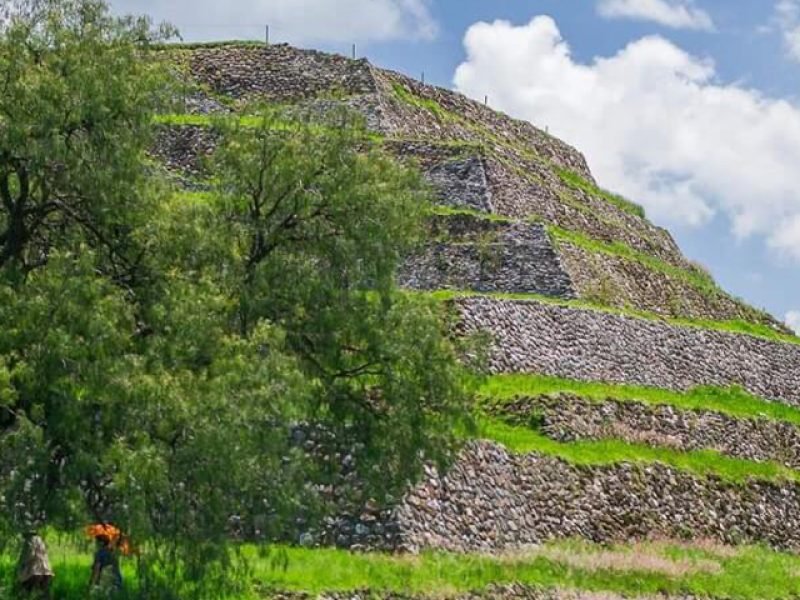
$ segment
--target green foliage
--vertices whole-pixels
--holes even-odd
[[[319,383],[315,418],[336,430],[339,438],[366,450],[358,459],[364,477],[392,493],[419,472],[421,456],[442,460],[453,446],[451,422],[463,413],[465,376],[456,365],[455,354],[443,334],[438,312],[425,300],[397,292],[394,273],[400,260],[418,240],[428,200],[427,191],[418,174],[399,167],[370,142],[365,128],[348,113],[332,115],[323,128],[329,135],[318,136],[318,126],[295,120],[286,130],[273,127],[276,114],[267,111],[259,127],[244,126],[237,118],[217,122],[225,138],[212,165],[219,182],[219,207],[226,232],[234,241],[233,254],[241,258],[240,303],[237,313],[240,329],[245,333],[256,319],[266,319],[281,326],[287,333],[287,343],[299,358],[307,375]]]
[[[779,482],[783,481],[800,482],[800,472],[775,462],[758,462],[729,457],[712,450],[700,450],[685,452],[630,443],[618,440],[582,441],[570,443],[557,442],[527,427],[511,425],[500,420],[484,417],[479,420],[479,436],[495,441],[516,453],[539,453],[560,458],[576,465],[596,466],[622,463],[649,464],[658,462],[680,470],[702,476],[713,475],[734,483],[745,483],[754,479]]]
[[[715,411],[737,418],[767,419],[800,425],[800,409],[780,403],[766,401],[750,394],[740,388],[722,388],[710,386],[698,387],[684,393],[649,387],[613,384],[602,382],[585,382],[540,375],[518,374],[491,375],[480,388],[480,393],[489,401],[502,402],[522,397],[536,397],[544,395],[573,394],[590,401],[601,402],[612,400],[646,403],[652,405],[666,405],[684,410]]]
[[[137,248],[123,233],[129,230],[143,201],[146,174],[140,157],[148,145],[151,117],[168,90],[162,69],[147,59],[149,42],[161,38],[161,32],[152,32],[147,20],[117,19],[110,16],[101,0],[34,0],[27,3],[26,10],[0,30],[0,68],[4,82],[0,100],[0,267],[12,263],[24,272],[43,264],[51,247],[66,237],[79,236],[111,257],[108,266],[119,280],[131,278],[136,266]]]
[[[558,167],[554,167],[555,171],[564,183],[570,187],[577,190],[582,191],[592,196],[600,198],[616,206],[625,212],[629,213],[644,219],[646,216],[644,209],[639,205],[632,202],[616,194],[609,192],[598,187],[573,171]]]
[[[147,180],[143,148],[154,122],[152,108],[137,93],[148,89],[153,73],[136,62],[137,44],[117,32],[125,25],[106,16],[105,6],[88,2],[69,4],[52,18],[55,31],[69,30],[64,59],[99,70],[79,71],[94,85],[117,60],[120,80],[107,82],[113,96],[99,90],[73,143],[30,140],[30,158],[11,163],[17,171],[5,175],[16,202],[55,203],[53,226],[19,238],[25,242],[0,268],[0,537],[4,542],[29,529],[72,530],[90,521],[114,521],[145,550],[136,570],[142,596],[193,597],[228,588],[242,557],[230,548],[233,534],[272,541],[296,534],[296,518],[304,518],[309,529],[332,508],[317,492],[336,480],[341,449],[352,454],[364,485],[353,492],[354,505],[396,493],[419,474],[424,460],[445,461],[459,442],[454,429],[467,427],[468,377],[444,331],[438,304],[399,293],[394,284],[397,264],[421,233],[428,193],[418,174],[397,165],[374,146],[363,127],[344,114],[327,123],[310,123],[268,111],[261,118],[215,120],[222,142],[211,163],[218,187],[213,193],[177,195]],[[330,431],[340,445],[310,457],[292,441],[294,428],[304,422]],[[68,28],[79,19],[68,10],[85,11],[95,19],[98,40],[116,39],[112,49]],[[4,156],[27,150],[19,129],[1,128]],[[66,87],[60,100],[66,108],[82,106],[82,90]],[[45,105],[37,113],[58,130],[55,106]],[[8,55],[22,52],[17,38],[3,40]],[[58,66],[42,80],[60,91]],[[138,109],[119,99],[129,89]],[[110,117],[118,109],[130,130]],[[22,82],[17,97],[39,80]],[[51,157],[69,168],[51,170]],[[36,183],[25,191],[27,173]]]
[[[341,451],[351,453],[365,485],[353,489],[353,503],[394,494],[418,475],[424,460],[445,461],[459,442],[453,430],[468,427],[469,378],[445,332],[438,303],[397,292],[394,281],[399,260],[418,241],[428,196],[419,174],[399,166],[376,147],[362,125],[345,114],[313,123],[275,112],[212,121],[221,136],[220,151],[210,162],[218,187],[213,193],[177,195],[153,178],[145,154],[165,80],[162,69],[149,60],[148,22],[110,18],[106,5],[97,0],[36,1],[33,17],[18,17],[0,33],[0,60],[8,81],[0,96],[0,359],[0,543],[14,542],[27,529],[72,530],[91,521],[112,521],[130,534],[144,552],[137,564],[141,594],[202,598],[229,585],[242,557],[230,544],[233,534],[269,541],[296,534],[296,518],[303,517],[308,528],[335,507],[317,493],[336,480]],[[335,433],[338,446],[308,456],[292,438],[298,423]]]

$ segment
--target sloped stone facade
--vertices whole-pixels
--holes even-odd
[[[462,318],[461,332],[487,331],[493,338],[490,360],[491,371],[498,373],[540,373],[578,380],[636,384],[681,391],[704,385],[728,386],[738,385],[758,396],[792,405],[800,405],[800,344],[775,342],[751,336],[670,324],[595,311],[530,302],[521,302],[481,298],[470,298],[455,301]]]
[[[445,229],[448,234],[427,245],[423,251],[407,259],[399,275],[399,283],[406,288],[425,290],[449,289],[488,292],[532,293],[562,298],[574,298],[575,294],[569,277],[565,271],[543,225],[526,223],[511,224],[486,222],[454,216],[446,219],[454,225]],[[460,223],[478,224],[478,229],[456,235],[455,231]]]
[[[556,458],[534,454],[513,455],[493,443],[472,442],[444,476],[430,470],[426,479],[410,492],[394,514],[399,529],[398,546],[411,551],[437,548],[460,552],[487,552],[505,550],[560,538],[579,537],[598,542],[661,538],[703,538],[731,544],[760,543],[794,551],[800,550],[800,486],[793,483],[778,484],[756,481],[743,485],[709,477],[696,476],[656,463],[649,465],[623,464],[593,467],[575,466]]]
[[[521,426],[534,425],[543,435],[560,442],[572,442],[580,440],[620,439],[633,443],[669,448],[681,451],[714,450],[729,456],[754,461],[773,461],[795,469],[800,469],[800,427],[791,423],[761,418],[737,418],[718,412],[707,410],[683,410],[667,405],[655,405],[611,399],[601,402],[590,401],[573,394],[560,394],[536,397],[524,397],[493,407],[492,413]]]

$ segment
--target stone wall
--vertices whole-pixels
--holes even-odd
[[[498,445],[472,441],[445,476],[430,472],[427,478],[409,493],[395,514],[401,533],[397,543],[406,550],[441,549],[460,552],[508,550],[557,538],[579,537],[600,543],[661,537],[680,539],[688,537],[712,539],[726,544],[761,543],[794,551],[800,550],[800,485],[751,481],[745,486],[710,477],[698,477],[655,463],[648,465],[575,466],[553,457],[534,454],[513,456]]]
[[[197,48],[191,51],[189,66],[190,75],[197,81],[207,86],[215,92],[238,99],[251,97],[280,102],[294,102],[326,95],[341,94],[350,95],[374,93],[376,89],[371,66],[364,60],[354,61],[339,55],[294,48],[284,44],[265,46],[232,44]]]
[[[787,333],[785,326],[766,313],[758,311],[725,293],[709,280],[707,285],[699,286],[691,277],[698,279],[689,264],[680,265],[687,277],[654,269],[639,261],[601,252],[591,251],[567,241],[558,240],[558,253],[575,286],[578,296],[603,305],[622,308],[633,306],[638,309],[670,317],[719,320],[741,320],[768,325]]]
[[[219,137],[212,128],[190,125],[160,125],[156,131],[156,138],[150,151],[151,155],[163,163],[172,172],[185,177],[201,177],[205,176],[203,160],[213,154],[219,141]]]
[[[432,600],[625,600],[624,597],[613,593],[554,589],[516,584],[507,584],[503,585],[491,585],[483,590],[477,590],[466,593],[456,594],[417,595],[408,593],[386,592],[381,592],[374,590],[362,590],[351,592],[340,592],[324,593],[318,596],[304,593],[274,593],[266,597],[275,600]],[[660,595],[658,596],[637,596],[638,600],[691,600],[692,596],[685,595],[668,597]]]
[[[535,425],[538,431],[550,438],[560,442],[573,442],[579,440],[621,439],[629,442],[689,451],[704,449],[716,450],[728,456],[757,461],[774,461],[795,469],[800,469],[800,428],[790,423],[760,418],[735,418],[719,412],[702,410],[683,410],[667,405],[655,405],[611,399],[601,402],[594,402],[572,394],[519,398],[507,403],[492,405],[491,413],[518,425]]]
[[[672,238],[667,232],[636,216],[620,210],[610,203],[570,189],[563,185],[558,177],[550,171],[536,167],[534,163],[517,160],[516,166],[490,157],[486,162],[487,178],[496,213],[513,218],[537,217],[545,222],[569,230],[581,232],[593,238],[608,242],[622,242],[634,249],[687,269],[689,265]]]
[[[440,203],[457,208],[464,208],[489,213],[494,212],[491,193],[487,184],[485,163],[482,158],[474,157],[461,158],[435,165],[426,171],[425,175],[436,191],[437,197]]]
[[[423,251],[406,260],[399,274],[399,283],[404,287],[423,290],[451,289],[490,292],[532,293],[563,298],[575,298],[571,282],[564,270],[543,225],[522,223],[510,224],[453,216],[445,220],[454,222],[453,226],[445,227],[445,235],[435,242],[428,244]],[[477,231],[455,233],[460,228],[464,228],[467,222],[477,226]],[[434,225],[434,240],[436,230],[441,228]]]
[[[800,345],[775,342],[751,336],[689,327],[678,327],[666,323],[534,302],[520,302],[483,298],[469,298],[455,301],[462,318],[460,330],[466,333],[484,329],[494,337],[489,363],[492,371],[515,373],[521,372],[540,373],[578,380],[629,383],[676,390],[684,390],[703,385],[729,386],[738,385],[758,396],[800,406]]]

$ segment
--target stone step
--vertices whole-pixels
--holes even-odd
[[[488,367],[495,373],[534,373],[578,380],[641,385],[679,391],[706,385],[725,387],[737,385],[757,396],[791,405],[800,405],[800,344],[770,340],[750,335],[682,325],[536,301],[507,300],[489,297],[464,297],[453,301],[461,317],[459,333],[488,332],[492,340]]]
[[[728,456],[759,462],[768,461],[777,462],[794,469],[800,469],[800,425],[766,418],[737,418],[728,414],[709,410],[685,410],[665,404],[656,405],[610,398],[604,401],[589,400],[575,394],[565,393],[530,397],[522,397],[489,405],[487,409],[491,415],[518,426],[535,426],[540,433],[555,441],[566,443],[582,440],[596,440],[619,439],[635,444],[643,444],[685,452],[704,449],[714,450]]]
[[[411,490],[392,514],[393,544],[410,552],[437,549],[461,552],[489,552],[506,551],[555,539],[580,538],[602,543],[659,538],[712,540],[727,544],[764,544],[795,552],[800,550],[800,484],[786,482],[774,483],[753,480],[744,485],[712,477],[701,477],[656,463],[642,465],[625,463],[600,466],[576,466],[558,458],[539,454],[515,455],[490,442],[471,442],[445,475],[430,469],[424,481]],[[371,542],[369,534],[365,533],[361,541]],[[385,544],[384,537],[374,539]]]

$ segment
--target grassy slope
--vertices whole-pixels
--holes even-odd
[[[776,462],[758,462],[729,457],[712,450],[700,450],[685,452],[639,444],[630,443],[615,439],[566,443],[557,442],[527,427],[511,425],[497,419],[479,417],[478,422],[480,437],[498,442],[511,451],[519,454],[537,453],[560,458],[572,464],[586,466],[602,466],[622,463],[649,464],[656,462],[702,477],[712,475],[733,483],[745,483],[752,480],[800,482],[800,473]]]
[[[598,187],[575,172],[560,168],[556,168],[555,170],[559,177],[565,184],[574,189],[582,191],[594,197],[600,198],[616,206],[623,211],[634,215],[644,219],[646,215],[643,207],[628,200],[620,195],[609,192]]]
[[[800,426],[800,408],[793,407],[778,403],[768,402],[737,388],[700,387],[684,393],[655,388],[629,385],[617,385],[600,382],[584,382],[540,375],[514,374],[490,376],[481,389],[482,396],[500,401],[526,396],[532,397],[550,394],[571,393],[592,401],[600,402],[610,399],[625,401],[634,401],[655,405],[669,405],[684,410],[700,410],[715,411],[737,418],[761,418],[786,422]]]
[[[558,443],[527,427],[508,424],[499,419],[480,416],[478,420],[480,437],[494,441],[519,454],[534,452],[560,458],[573,464],[596,466],[615,464],[623,462],[645,464],[657,462],[700,476],[713,475],[734,483],[743,483],[750,479],[800,482],[800,473],[776,462],[758,462],[729,457],[712,450],[685,452],[616,440],[586,441],[571,443]],[[487,379],[480,391],[485,401],[502,403],[519,397],[533,397],[547,394],[572,393],[591,401],[600,402],[612,399],[623,401],[635,401],[656,405],[667,405],[686,410],[713,410],[738,418],[763,418],[800,425],[800,409],[780,404],[767,402],[736,388],[726,389],[711,387],[702,387],[683,393],[638,386],[613,385],[599,382],[581,382],[552,377],[532,375],[496,375]]]
[[[548,232],[555,241],[565,241],[593,253],[610,255],[641,264],[652,271],[659,272],[682,281],[696,288],[705,295],[719,295],[723,293],[710,276],[702,272],[692,271],[675,266],[653,256],[637,251],[623,243],[616,241],[610,243],[596,240],[580,233],[553,226],[548,226]]]
[[[562,587],[623,593],[631,596],[661,593],[677,594],[682,593],[747,600],[787,599],[800,595],[800,558],[758,547],[733,549],[702,544],[693,546],[671,543],[648,543],[602,547],[579,541],[563,541],[549,544],[514,555],[496,557],[429,553],[418,556],[392,556],[377,554],[355,554],[332,549],[314,550],[282,547],[268,549],[244,548],[252,566],[252,579],[244,585],[252,590],[228,597],[244,600],[267,597],[269,589],[314,592],[364,589],[417,593],[440,596],[485,588],[488,584],[517,582],[544,587]],[[85,599],[89,560],[88,549],[51,545],[51,557],[56,573],[54,597],[64,600]],[[12,560],[0,558],[0,581],[7,583]],[[129,587],[135,587],[132,566],[129,562],[122,567]]]

